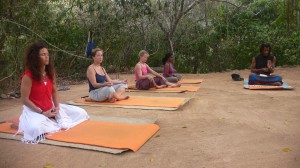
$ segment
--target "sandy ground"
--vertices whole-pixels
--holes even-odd
[[[147,167],[176,168],[239,168],[243,167],[256,168],[300,168],[300,162],[300,67],[277,68],[276,73],[282,75],[284,80],[296,89],[289,91],[254,91],[243,89],[243,81],[231,81],[230,73],[239,73],[243,78],[248,76],[250,70],[236,70],[223,73],[214,73],[193,75],[189,74],[184,75],[185,78],[194,78],[205,79],[197,93],[149,93],[148,96],[169,96],[192,97],[192,100],[181,109],[176,111],[145,110],[95,107],[83,107],[91,115],[145,118],[158,117],[157,125],[162,129],[135,153],[130,151],[117,155],[86,150],[40,144],[36,145],[27,145],[15,140],[0,139],[0,168],[15,168],[19,167],[38,168],[47,166],[58,168],[100,168],[128,167],[135,168]],[[20,113],[22,109],[20,100],[0,100],[0,119],[4,120]],[[59,94],[61,102],[76,99],[81,96],[87,95],[87,85],[73,85],[69,91],[60,91]],[[130,95],[144,95],[144,93],[126,93]],[[120,77],[125,78],[126,74]]]

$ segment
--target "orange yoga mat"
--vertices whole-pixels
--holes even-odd
[[[194,92],[198,91],[200,87],[196,86],[182,86],[178,87],[173,87],[175,88],[169,87],[159,89],[153,88],[152,88],[148,90],[139,90],[131,88],[127,90],[132,91],[136,91],[147,92],[147,91],[154,92],[152,91],[157,92],[169,92],[167,91],[173,92],[171,91],[186,92],[184,91]]]
[[[85,101],[87,100],[83,98],[73,101],[76,103],[88,104],[101,105],[114,105],[133,106],[137,106],[156,107],[163,107],[176,108],[181,106],[185,102],[186,98],[182,98],[178,97],[177,98],[171,97],[145,97],[131,96],[129,99],[120,101],[117,101],[113,103],[107,102]]]
[[[159,126],[155,124],[128,124],[108,122],[100,122],[92,121],[88,120],[66,131],[62,131],[52,134],[46,136],[47,139],[66,142],[92,145],[105,147],[121,149],[129,149],[135,152],[149,139],[159,130]]]
[[[252,90],[266,90],[271,89],[269,90],[283,89],[283,86],[270,86],[256,85],[249,85],[249,89]]]
[[[183,79],[179,81],[181,84],[199,84],[203,82],[203,80],[201,79]]]
[[[4,122],[5,123],[1,123],[0,126],[0,132],[8,133],[15,134],[17,131],[17,129],[15,129],[11,128],[12,123]]]
[[[244,79],[244,88],[251,90],[291,90],[294,88],[290,86],[285,82],[283,80],[283,84],[280,86],[263,85],[249,85],[248,83],[248,79]]]
[[[155,124],[129,124],[113,122],[101,122],[88,120],[76,126],[65,131],[64,130],[50,134],[46,135],[47,139],[56,141],[72,143],[77,144],[82,144],[98,146],[117,149],[129,149],[135,152],[149,139],[159,130],[159,126]],[[3,122],[5,123],[0,124],[0,132],[15,134],[18,130],[11,128],[11,123]]]

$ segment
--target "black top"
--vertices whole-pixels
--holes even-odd
[[[106,81],[106,75],[104,75],[104,76],[97,73],[95,69],[94,69],[96,73],[95,75],[96,79],[96,82],[99,83],[105,83]],[[89,87],[89,92],[96,89],[98,88],[94,88],[90,81],[88,79]],[[102,67],[104,74],[105,72],[105,71],[103,67]]]
[[[268,60],[274,61],[272,60],[274,60],[274,56],[272,55],[264,56],[260,54],[261,55],[256,56],[255,59],[256,63],[256,67],[255,67],[256,69],[267,68],[267,64]]]

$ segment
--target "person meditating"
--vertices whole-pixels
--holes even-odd
[[[171,53],[167,53],[163,59],[162,58],[163,67],[164,65],[163,71],[163,75],[167,80],[167,81],[172,83],[176,83],[181,80],[182,76],[179,74],[175,74],[176,70],[174,69],[173,62],[175,58],[173,54]]]
[[[93,62],[88,68],[86,74],[88,79],[89,87],[89,96],[93,101],[97,101],[101,102],[105,101],[112,102],[128,99],[130,97],[128,96],[121,96],[125,91],[126,88],[128,88],[127,84],[127,80],[112,80],[101,65],[103,61],[103,50],[99,48],[95,48],[92,52],[92,56]]]
[[[136,82],[136,88],[140,90],[147,90],[151,88],[158,88],[156,89],[167,87],[179,87],[182,85],[178,83],[171,83],[167,81],[164,77],[153,70],[149,67],[146,63],[149,57],[149,55],[147,51],[143,50],[139,52],[139,62],[136,64],[134,69]]]
[[[56,81],[56,75],[52,65],[47,46],[40,42],[35,42],[28,46],[26,50],[25,57],[26,70],[25,71],[20,78],[21,82],[21,100],[23,104],[23,111],[19,119],[18,132],[23,132],[24,134],[22,141],[26,143],[36,144],[45,139],[45,134],[49,133],[56,132],[62,129],[68,129],[88,119],[89,117],[86,111],[81,108],[69,105],[59,103],[58,99]]]
[[[261,44],[260,49],[260,54],[252,59],[251,69],[251,73],[249,76],[249,85],[270,85],[281,86],[283,82],[282,81],[282,77],[277,75],[272,75],[275,69],[275,65],[276,59],[271,53],[271,48],[270,44]]]

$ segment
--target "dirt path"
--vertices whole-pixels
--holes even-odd
[[[143,167],[180,168],[186,167],[191,168],[239,168],[243,167],[256,168],[300,168],[300,162],[300,70],[300,66],[291,68],[277,68],[276,72],[282,75],[284,80],[296,89],[289,91],[252,91],[243,89],[243,82],[231,81],[230,73],[239,73],[243,78],[248,76],[249,70],[235,71],[194,75],[184,75],[185,78],[200,78],[205,80],[197,93],[168,93],[153,93],[148,96],[169,96],[192,97],[193,99],[181,109],[177,111],[145,110],[110,108],[83,107],[91,115],[144,118],[157,116],[161,130],[153,137],[136,153],[128,152],[118,155],[114,155],[100,152],[47,145],[27,145],[17,141],[0,139],[0,167],[7,168],[24,167],[28,168],[43,167],[48,164],[56,168],[80,168],[84,167],[91,168],[119,168],[124,167],[139,168]],[[0,100],[0,119],[3,120],[20,113],[22,109],[20,100]],[[61,102],[78,98],[87,94],[87,85],[75,85],[68,91],[59,92]],[[131,95],[142,95],[142,93],[127,93]]]

